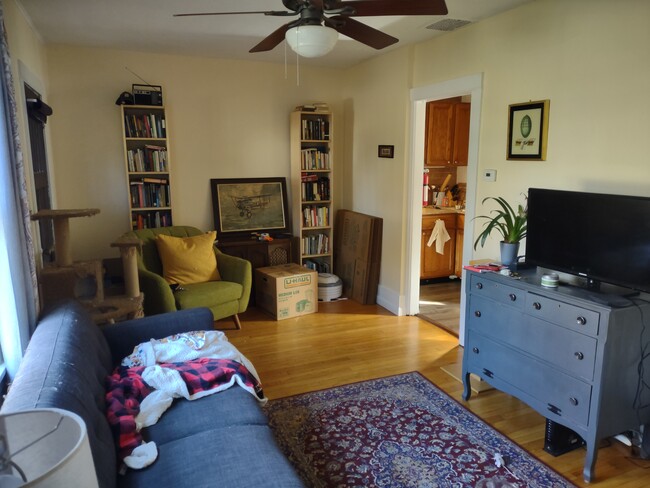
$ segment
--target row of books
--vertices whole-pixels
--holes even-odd
[[[144,148],[131,149],[127,151],[127,155],[128,167],[130,172],[168,172],[167,149],[162,146],[145,145]]]
[[[164,116],[160,114],[125,114],[125,134],[127,138],[166,138],[166,129]]]
[[[130,180],[130,188],[131,208],[166,207],[171,206],[169,181],[167,179],[149,178],[143,178],[140,180]]]
[[[323,117],[318,117],[316,118],[306,118],[302,119],[302,140],[329,140],[329,123],[327,119]]]
[[[325,254],[329,253],[329,235],[322,233],[317,234],[313,234],[304,236],[301,239],[301,249],[302,255],[314,255]]]
[[[319,176],[315,174],[303,174],[301,178],[301,193],[303,202],[318,201],[330,201],[330,181],[329,177],[323,176]]]
[[[326,261],[321,261],[306,259],[308,260],[303,260],[303,266],[316,271],[319,273],[331,273],[330,263]]]
[[[301,169],[306,170],[330,170],[330,164],[329,153],[325,150],[321,148],[307,148],[301,150]]]
[[[152,211],[150,212],[140,212],[132,214],[132,229],[156,228],[161,227],[167,227],[172,225],[171,211]]]
[[[324,227],[329,226],[329,207],[325,206],[315,206],[309,205],[305,207],[304,206],[303,211],[304,227]]]

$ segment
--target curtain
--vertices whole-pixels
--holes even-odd
[[[36,272],[24,164],[19,137],[15,95],[14,93],[10,59],[2,3],[0,3],[0,150],[0,346],[5,367],[10,379],[14,377],[20,363],[24,349],[35,326],[38,312],[38,293]]]

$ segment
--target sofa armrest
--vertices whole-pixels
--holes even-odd
[[[213,330],[213,315],[209,308],[193,308],[174,312],[125,321],[114,324],[103,326],[102,330],[110,348],[114,366],[119,364],[123,358],[131,354],[135,346],[151,339],[160,339],[174,334],[199,330]]]
[[[140,288],[144,295],[144,302],[143,306],[146,316],[176,311],[177,309],[174,296],[168,282],[161,276],[140,266],[138,273]]]
[[[220,275],[223,280],[241,284],[243,288],[242,292],[242,296],[240,300],[240,312],[246,311],[252,286],[252,266],[250,262],[244,259],[226,254],[215,248],[217,256],[217,264]]]

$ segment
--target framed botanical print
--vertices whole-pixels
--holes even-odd
[[[550,104],[550,100],[541,100],[541,101],[513,104],[509,106],[508,131],[507,160],[546,160],[548,137],[548,124]]]

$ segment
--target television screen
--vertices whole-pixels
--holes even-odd
[[[604,282],[650,293],[650,198],[646,197],[602,194],[534,188],[530,188],[528,194],[528,228],[526,242],[526,261],[530,264],[585,277],[591,282]]]

